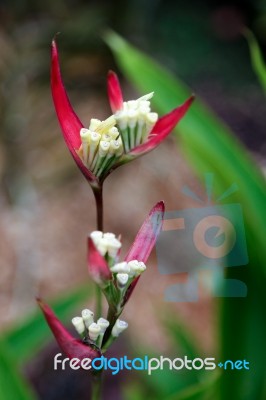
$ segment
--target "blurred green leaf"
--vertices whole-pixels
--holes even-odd
[[[130,381],[130,382],[122,386],[123,394],[123,399],[126,400],[138,400],[146,398],[147,399],[145,392],[145,390],[139,381]]]
[[[4,343],[0,341],[0,399],[7,400],[32,400],[37,399],[29,386],[18,371],[17,369],[16,362],[9,353]]]
[[[248,42],[253,70],[257,76],[260,83],[262,87],[266,94],[266,66],[259,46],[255,36],[252,31],[248,30],[250,29],[245,29],[244,34]]]
[[[221,359],[247,359],[253,367],[253,371],[226,371],[222,376],[220,389],[215,398],[241,400],[264,399],[264,392],[265,372],[263,350],[265,346],[266,327],[264,314],[266,269],[265,223],[266,186],[264,178],[254,162],[226,125],[217,118],[198,97],[176,130],[180,147],[197,174],[202,178],[205,173],[210,172],[215,173],[215,186],[216,194],[221,194],[233,184],[237,184],[239,188],[238,192],[232,196],[235,203],[240,203],[244,212],[245,228],[250,263],[247,267],[226,268],[227,278],[238,279],[246,283],[248,290],[248,298],[224,298],[222,302],[221,321]],[[105,38],[123,72],[142,94],[155,91],[153,102],[160,113],[165,113],[172,109],[189,97],[191,92],[184,84],[147,56],[129,44],[115,33],[109,31]]]
[[[178,354],[183,356],[187,356],[190,361],[198,357],[202,357],[201,351],[196,347],[196,341],[188,330],[184,325],[184,324],[179,321],[177,317],[174,319],[172,315],[166,314],[163,319],[163,326],[165,327],[173,341],[174,347],[176,349],[178,349]],[[198,382],[202,377],[205,371],[190,370],[189,373],[190,380],[190,384]]]
[[[25,363],[52,339],[52,334],[43,316],[42,312],[38,309],[35,313],[17,326],[14,327],[0,336],[2,341],[8,349],[12,356],[16,357],[17,362],[21,364]],[[78,308],[79,305],[90,298],[93,292],[92,287],[87,284],[86,287],[80,287],[58,299],[51,302],[51,305],[56,314],[62,322],[69,323],[73,311]]]
[[[195,385],[191,385],[190,387],[186,389],[181,392],[177,393],[166,398],[166,400],[211,400],[216,399],[217,387],[217,385],[220,375],[214,372],[213,371],[213,375],[211,378],[209,377],[205,379],[201,382]]]
[[[184,324],[179,321],[177,317],[173,318],[172,314],[165,314],[163,320],[163,325],[167,330],[173,340],[174,346],[181,349],[182,353],[188,356],[188,358],[192,359],[196,358],[200,356],[200,351],[196,345],[196,340],[184,325]]]

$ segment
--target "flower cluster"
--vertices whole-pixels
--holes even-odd
[[[106,120],[102,121],[95,119],[91,119],[89,129],[81,128],[80,133],[81,141],[82,143],[78,151],[78,153],[84,165],[98,178],[106,171],[110,169],[120,157],[123,153],[123,144],[118,130],[115,126],[116,122],[115,118],[112,116]]]
[[[63,84],[59,64],[57,46],[54,39],[52,46],[51,87],[55,108],[65,141],[77,165],[93,188],[99,187],[107,176],[117,167],[134,159],[152,150],[162,142],[174,128],[187,111],[195,97],[193,95],[184,103],[159,119],[157,113],[151,112],[150,103],[153,93],[145,95],[136,100],[124,101],[118,78],[114,72],[110,71],[108,75],[107,86],[109,100],[113,115],[103,121],[96,119],[91,119],[88,129],[84,127],[72,108]]]
[[[81,311],[81,316],[77,316],[72,319],[72,323],[76,330],[83,340],[83,342],[94,346],[99,349],[101,348],[104,335],[106,331],[110,324],[108,320],[102,317],[97,320],[97,322],[94,322],[94,314],[90,309],[85,309]],[[120,335],[128,326],[127,322],[117,319],[115,324],[112,329],[111,334],[112,338],[114,339]]]
[[[88,270],[91,277],[101,289],[106,298],[109,305],[109,311],[106,319],[101,317],[95,323],[93,311],[86,309],[81,312],[81,316],[76,316],[71,320],[81,338],[77,339],[72,337],[57,318],[49,307],[41,301],[38,302],[50,327],[63,351],[71,358],[78,356],[81,360],[89,354],[90,358],[94,358],[98,356],[99,352],[106,350],[117,336],[128,327],[126,322],[119,319],[125,305],[131,296],[142,273],[146,268],[145,264],[154,246],[162,227],[164,211],[164,202],[159,202],[152,209],[142,225],[123,262],[119,262],[119,257],[121,246],[121,240],[112,233],[104,233],[100,231],[94,231],[89,235],[88,242]]]

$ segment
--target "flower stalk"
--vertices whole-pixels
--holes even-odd
[[[82,310],[81,315],[73,317],[72,322],[77,332],[79,340],[72,336],[61,323],[51,309],[39,299],[37,300],[50,328],[63,352],[71,359],[78,358],[81,363],[84,358],[94,359],[107,350],[113,342],[128,326],[127,322],[119,319],[139,280],[141,275],[146,270],[146,263],[162,227],[164,212],[164,202],[158,202],[151,210],[141,227],[132,245],[123,261],[119,262],[121,243],[120,236],[116,237],[113,233],[104,233],[103,183],[112,171],[122,165],[156,148],[170,133],[187,112],[195,96],[192,96],[181,105],[162,117],[151,110],[151,102],[154,92],[147,94],[135,100],[124,101],[118,78],[114,72],[110,71],[107,78],[107,90],[112,113],[109,117],[102,121],[92,117],[87,130],[75,113],[70,102],[62,80],[56,41],[53,39],[51,51],[51,88],[55,109],[65,142],[76,164],[90,185],[94,195],[96,207],[96,222],[97,230],[91,233],[88,239],[88,271],[96,286],[96,317],[95,321],[93,312],[88,309]],[[101,399],[102,371],[92,371],[92,400],[97,400]],[[104,294],[108,304],[107,320],[102,317],[102,300]]]

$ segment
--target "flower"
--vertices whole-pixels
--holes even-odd
[[[88,270],[91,277],[102,289],[106,297],[109,304],[113,307],[119,308],[121,311],[131,295],[139,279],[141,274],[146,268],[145,264],[154,246],[162,227],[164,211],[164,203],[160,200],[152,209],[142,225],[134,241],[123,262],[119,262],[119,256],[121,245],[120,240],[112,233],[103,233],[100,231],[95,231],[91,233],[88,239]]]
[[[38,298],[37,301],[53,334],[58,343],[58,344],[61,349],[70,359],[74,358],[78,358],[80,362],[85,358],[93,359],[100,356],[100,351],[96,347],[90,344],[79,339],[74,338],[66,329],[47,304],[45,304],[42,300]],[[76,319],[80,317],[76,317],[73,322],[74,326],[79,326],[75,329],[78,329],[81,334],[81,330],[82,331],[80,322]]]
[[[99,187],[112,170],[129,161],[154,149],[173,129],[189,108],[194,97],[190,97],[186,102],[161,118],[155,113],[150,111],[150,103],[153,93],[143,96],[136,100],[124,102],[118,79],[114,72],[109,72],[107,81],[108,85],[108,94],[113,115],[103,121],[92,118],[88,128],[85,128],[74,111],[71,105],[62,81],[59,63],[57,46],[54,39],[52,45],[51,78],[51,90],[57,115],[65,141],[77,165],[93,188]]]

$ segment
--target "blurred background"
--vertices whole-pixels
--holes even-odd
[[[103,39],[104,33],[109,27],[154,59],[188,85],[193,93],[204,100],[231,129],[261,170],[265,170],[266,141],[265,96],[252,69],[247,41],[241,33],[244,26],[249,27],[256,36],[262,51],[266,49],[266,4],[264,0],[222,1],[193,0],[185,3],[181,0],[113,1],[33,1],[1,1],[0,8],[0,216],[0,324],[3,337],[9,336],[11,346],[20,340],[22,333],[15,333],[15,326],[21,326],[36,308],[34,297],[38,294],[47,299],[63,299],[60,307],[69,312],[71,304],[68,295],[74,296],[72,314],[66,311],[65,320],[69,321],[83,306],[93,307],[93,286],[88,287],[88,301],[82,285],[82,296],[75,295],[77,288],[85,282],[90,284],[86,269],[86,234],[95,228],[95,209],[92,191],[76,167],[63,141],[51,98],[49,81],[50,43],[56,33],[61,32],[57,39],[63,78],[73,106],[85,126],[89,125],[90,117],[105,119],[110,113],[106,92],[106,75],[109,69],[119,72],[126,101],[144,94],[137,91],[126,78]],[[175,355],[181,342],[186,342],[188,333],[180,334],[184,329],[194,336],[194,341],[202,353],[212,356],[217,354],[219,330],[217,324],[219,304],[203,289],[198,303],[169,304],[164,302],[164,289],[178,277],[160,275],[156,265],[155,251],[148,268],[125,311],[124,317],[130,324],[128,337],[117,344],[114,354],[141,354],[146,352]],[[149,210],[160,199],[165,200],[168,211],[198,206],[197,202],[181,193],[186,184],[204,199],[206,195],[204,188],[172,136],[153,152],[115,171],[105,183],[105,230],[123,234],[124,254]],[[47,329],[44,336],[51,343],[45,347],[39,345],[35,335],[45,328],[40,315],[32,340],[37,345],[16,366],[32,387],[25,398],[52,399],[88,399],[87,375],[70,371],[63,373],[53,371],[52,357],[59,350]],[[175,388],[176,377],[172,374],[166,388],[156,388],[155,378],[142,382],[140,390],[130,386],[130,376],[106,377],[106,399],[141,399],[148,394],[152,400],[157,390],[159,398],[169,398],[191,382],[186,376]],[[166,330],[163,318],[182,326],[172,340]],[[24,336],[30,335],[29,327],[23,331]]]

